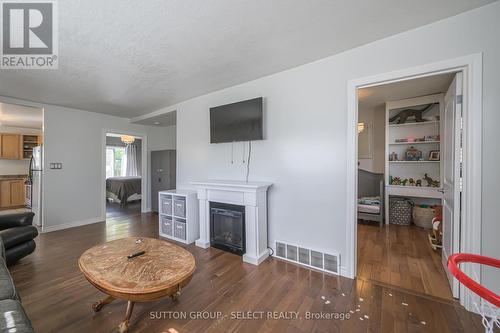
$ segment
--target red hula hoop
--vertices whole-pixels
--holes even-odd
[[[495,305],[496,307],[500,307],[500,296],[476,282],[459,269],[459,264],[463,262],[477,263],[480,264],[500,268],[500,260],[489,257],[474,254],[458,253],[450,256],[448,260],[448,268],[453,275],[464,285],[482,298]]]

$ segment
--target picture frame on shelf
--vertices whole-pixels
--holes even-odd
[[[440,151],[438,150],[433,150],[429,152],[429,156],[428,160],[431,161],[440,161]]]

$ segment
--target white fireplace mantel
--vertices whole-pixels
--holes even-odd
[[[198,247],[207,248],[210,246],[210,202],[217,202],[245,206],[245,211],[246,252],[243,256],[243,261],[251,264],[258,265],[268,257],[267,230],[267,190],[273,184],[268,182],[254,182],[232,181],[209,180],[205,181],[197,181],[191,182],[197,189],[199,204],[200,237],[195,243]]]

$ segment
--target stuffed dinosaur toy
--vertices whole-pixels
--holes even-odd
[[[424,121],[423,116],[423,114],[431,109],[435,105],[433,104],[429,104],[428,106],[421,110],[413,109],[406,109],[401,111],[397,114],[388,120],[390,123],[405,124],[409,117],[414,117],[416,122],[422,122]]]

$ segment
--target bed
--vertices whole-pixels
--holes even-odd
[[[384,221],[384,174],[380,173],[375,173],[362,169],[358,169],[358,220],[362,220],[379,222],[380,226],[382,226]]]
[[[111,177],[106,179],[106,188],[107,198],[118,202],[124,205],[128,202],[141,199],[141,176],[137,177]]]

